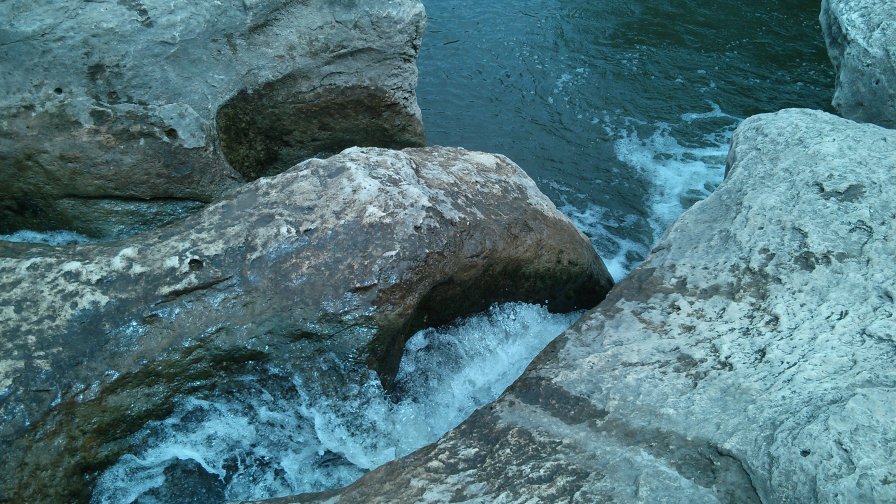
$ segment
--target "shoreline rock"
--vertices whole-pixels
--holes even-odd
[[[681,502],[704,503],[797,502],[896,502],[896,424],[896,307],[892,261],[896,253],[896,201],[892,198],[896,160],[896,132],[810,110],[792,109],[748,118],[734,135],[726,181],[707,199],[693,206],[673,225],[642,266],[614,288],[604,302],[551,344],[497,402],[482,409],[434,444],[377,469],[346,489],[268,501],[272,503],[325,502]]]
[[[7,181],[0,189],[0,235],[26,228],[43,231],[67,229],[100,238],[121,238],[180,219],[250,179],[278,173],[309,157],[334,154],[350,146],[406,147],[423,145],[423,127],[416,99],[416,57],[425,24],[425,11],[418,0],[340,2],[333,0],[231,0],[178,4],[156,0],[107,2],[11,0],[0,4],[0,58],[6,63],[0,85],[0,177]]]
[[[858,1],[836,0],[823,0],[819,17],[828,51],[837,76],[834,96],[832,104],[844,117],[861,122],[869,122],[890,128],[896,128],[896,54],[892,51],[896,44],[896,19],[893,15],[896,10],[896,4],[891,0],[864,0]]]
[[[406,340],[416,331],[510,300],[545,303],[555,312],[594,307],[613,284],[591,244],[517,166],[502,156],[438,147],[400,151],[355,147],[326,160],[311,159],[280,175],[257,180],[181,222],[119,242],[59,247],[0,242],[0,434],[5,448],[0,458],[0,496],[19,502],[67,502],[88,500],[93,477],[128,450],[129,436],[151,419],[165,418],[179,397],[204,392],[266,366],[324,382],[334,393],[373,369],[390,388]],[[338,361],[353,364],[350,371],[320,368],[318,355],[335,355]]]

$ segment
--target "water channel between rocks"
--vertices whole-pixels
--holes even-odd
[[[503,153],[519,164],[590,239],[618,281],[640,262],[666,227],[693,203],[705,197],[722,181],[727,145],[734,129],[745,116],[793,106],[828,109],[834,82],[817,23],[817,1],[754,2],[525,0],[426,0],[429,24],[419,61],[420,79],[418,94],[430,143]],[[165,502],[180,499],[250,499],[317,491],[349,484],[364,472],[434,440],[502,392],[549,341],[576,320],[578,314],[551,315],[541,306],[508,304],[449,328],[419,332],[409,343],[402,364],[396,397],[386,397],[374,377],[336,402],[324,400],[314,393],[315,386],[291,377],[279,377],[290,385],[270,388],[266,379],[279,371],[267,368],[264,376],[248,377],[235,389],[183,402],[169,419],[149,425],[137,435],[140,451],[125,456],[101,477],[94,496],[94,503]],[[78,242],[84,237],[63,233],[37,235],[21,232],[6,239],[64,244]]]

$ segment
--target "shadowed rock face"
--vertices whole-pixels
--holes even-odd
[[[231,164],[244,178],[251,180],[279,173],[295,164],[296,160],[328,156],[356,145],[372,145],[381,147],[398,148],[422,144],[423,132],[418,118],[407,114],[402,105],[393,101],[384,91],[361,87],[330,87],[319,89],[302,96],[296,96],[294,78],[289,77],[270,84],[253,93],[241,92],[219,110],[217,117],[221,147]],[[259,110],[268,111],[259,115]]]
[[[337,152],[351,145],[398,147],[422,145],[423,131],[415,94],[417,72],[415,62],[426,18],[420,1],[252,0],[176,3],[159,0],[87,2],[79,0],[12,0],[0,3],[0,60],[5,63],[0,85],[0,189],[0,234],[22,229],[69,229],[97,237],[123,237],[184,217],[248,179],[278,173],[311,156]]]
[[[516,166],[504,157],[447,148],[395,151],[353,148],[327,160],[311,159],[278,176],[258,180],[179,223],[123,241],[56,248],[0,242],[0,414],[4,449],[0,455],[0,495],[15,502],[66,502],[87,500],[94,476],[128,449],[129,436],[150,420],[165,417],[180,397],[213,389],[247,374],[270,368],[324,382],[335,394],[373,368],[387,387],[392,383],[406,339],[423,326],[444,323],[499,301],[545,302],[555,312],[595,306],[611,287],[610,277],[591,245]],[[318,368],[319,356],[327,354],[354,365],[350,370]]]
[[[735,133],[726,180],[709,199],[695,205],[671,228],[643,265],[613,289],[604,302],[551,344],[497,403],[482,409],[435,444],[375,470],[347,489],[271,502],[563,502],[774,503],[896,502],[896,366],[896,291],[892,259],[896,253],[896,186],[896,132],[814,111],[794,109],[747,119]]]
[[[874,123],[885,127],[896,128],[896,30],[896,4],[891,0],[822,0],[820,20],[829,54],[837,75],[833,105],[843,116],[857,121]]]

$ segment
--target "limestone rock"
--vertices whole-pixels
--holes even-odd
[[[171,2],[160,0],[11,0],[0,3],[0,151],[0,235],[24,228],[44,230],[68,229],[99,237],[121,237],[179,219],[248,179],[278,173],[307,158],[357,145],[403,147],[423,144],[422,122],[415,94],[417,72],[415,62],[425,23],[424,7],[417,0],[225,0],[213,2]]]
[[[837,75],[833,106],[845,117],[862,122],[871,122],[885,127],[896,128],[896,51],[896,3],[892,0],[822,0],[820,19],[829,53]]]
[[[128,436],[149,420],[167,416],[177,398],[217,387],[264,367],[323,381],[336,393],[359,374],[374,368],[388,387],[395,374],[406,339],[422,326],[442,324],[500,301],[546,302],[553,311],[594,306],[611,287],[610,277],[588,240],[564,217],[519,168],[504,157],[449,148],[410,149],[405,151],[352,148],[327,160],[311,159],[278,176],[260,179],[181,222],[119,242],[61,247],[0,243],[0,423],[3,449],[0,455],[0,495],[14,502],[68,502],[88,497],[93,476],[127,450]],[[319,368],[317,356],[327,354],[356,365],[348,370]]]
[[[669,231],[642,266],[613,289],[604,302],[551,344],[504,395],[436,443],[370,473],[348,489],[324,495],[306,495],[277,502],[524,502],[777,503],[896,502],[896,271],[892,265],[896,250],[896,132],[809,110],[787,110],[746,120],[734,135],[728,177],[712,196],[690,209]]]

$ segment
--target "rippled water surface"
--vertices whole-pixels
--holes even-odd
[[[728,140],[737,122],[750,115],[790,107],[829,108],[834,80],[817,21],[818,1],[650,1],[512,0],[484,2],[475,0],[425,0],[430,22],[419,61],[420,75],[418,94],[430,143],[504,153],[521,165],[550,197],[588,233],[617,279],[641,260],[652,243],[683,210],[706,195],[721,181]]]

